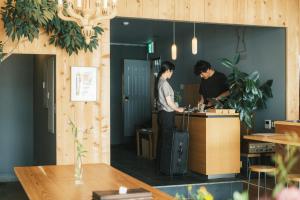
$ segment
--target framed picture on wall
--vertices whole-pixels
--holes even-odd
[[[71,101],[96,101],[97,99],[97,67],[72,67],[71,70]]]

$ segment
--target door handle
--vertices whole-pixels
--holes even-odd
[[[129,97],[127,96],[125,96],[124,99],[125,102],[128,102],[129,101]]]

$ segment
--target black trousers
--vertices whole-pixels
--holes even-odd
[[[158,133],[159,131],[158,138],[158,143],[156,157],[157,166],[155,166],[159,169],[162,162],[168,162],[168,159],[171,159],[171,150],[172,140],[173,131],[175,127],[175,112],[168,112],[163,110],[158,112]],[[164,154],[163,160],[161,160],[162,158],[162,154]],[[163,151],[162,150],[162,146],[164,146]],[[166,155],[170,155],[170,156],[164,156]]]

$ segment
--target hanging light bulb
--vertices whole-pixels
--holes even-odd
[[[177,47],[175,43],[175,22],[173,22],[173,43],[171,47],[171,54],[172,60],[176,60],[177,58]]]
[[[197,50],[198,44],[197,39],[195,35],[195,22],[194,25],[194,37],[192,39],[192,54],[195,55],[197,54]]]
[[[175,43],[173,43],[171,49],[172,56],[172,60],[176,60],[177,58],[177,47]]]

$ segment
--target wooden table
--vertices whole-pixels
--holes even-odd
[[[296,139],[298,140],[292,139],[286,134],[265,134],[261,133],[263,134],[245,135],[244,138],[246,139],[259,141],[275,143],[276,144],[281,144],[288,145],[299,146],[300,148],[300,138]]]
[[[287,134],[275,133],[277,134],[263,134],[247,135],[243,137],[246,139],[260,141],[265,142],[269,142],[277,144],[275,150],[276,154],[286,155],[289,156],[289,146],[291,145],[293,146],[300,147],[300,140],[299,136],[297,139],[291,139],[291,137]],[[299,165],[300,161],[299,159],[298,161],[290,171],[290,173],[296,174],[300,174],[300,169]],[[286,150],[281,146],[283,145],[287,145],[287,150]],[[298,152],[300,152],[300,149],[298,148]]]
[[[106,164],[89,164],[83,166],[83,184],[79,185],[75,185],[74,180],[74,166],[72,165],[39,166],[25,167],[15,167],[15,172],[30,200],[73,200],[77,199],[88,200],[92,199],[92,191],[107,190],[118,190],[119,186],[124,186],[128,188],[143,188],[152,192],[154,199],[173,199],[172,197],[120,171]]]

